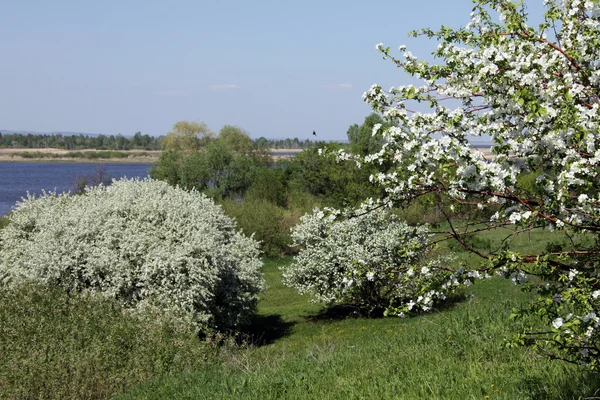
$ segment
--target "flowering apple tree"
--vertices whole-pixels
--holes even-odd
[[[447,237],[454,239],[483,259],[479,272],[497,272],[538,292],[538,298],[520,315],[541,317],[545,328],[529,329],[518,336],[517,341],[534,345],[550,356],[598,369],[600,365],[600,156],[600,0],[546,0],[543,23],[536,27],[527,26],[526,4],[502,0],[476,0],[470,21],[464,28],[454,29],[443,27],[438,31],[426,29],[410,33],[435,39],[440,43],[433,54],[439,63],[420,61],[401,45],[401,56],[395,57],[389,47],[379,44],[376,49],[405,72],[423,82],[423,86],[407,85],[385,89],[375,84],[364,94],[364,99],[393,126],[384,129],[385,142],[378,152],[361,158],[341,152],[339,158],[356,158],[359,163],[394,163],[397,167],[370,177],[373,181],[383,186],[386,194],[377,204],[404,205],[424,195],[437,199],[438,212],[448,219]],[[541,229],[552,230],[565,239],[565,245],[530,254],[518,254],[507,245],[514,236]],[[508,236],[499,248],[484,251],[465,239],[480,229],[510,228]],[[460,226],[452,210],[470,208],[490,217],[483,224]],[[493,149],[488,155],[470,148],[470,139],[489,135]],[[526,174],[536,177],[533,189],[518,182]],[[375,135],[382,127],[378,125],[373,130]]]

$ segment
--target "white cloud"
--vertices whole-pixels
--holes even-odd
[[[352,88],[352,84],[348,83],[341,83],[339,84],[329,84],[325,86],[326,88],[333,89],[347,89]]]
[[[222,91],[231,90],[240,89],[241,87],[235,84],[216,84],[214,85],[210,85],[209,88],[216,91]]]
[[[170,89],[164,89],[166,90],[161,90],[156,93],[157,95],[162,96],[182,97],[187,96],[188,92],[187,91],[183,91]]]

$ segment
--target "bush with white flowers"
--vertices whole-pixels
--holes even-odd
[[[165,182],[149,180],[120,180],[107,187],[88,188],[82,195],[46,194],[37,198],[30,197],[19,203],[10,217],[10,224],[0,232],[0,277],[2,284],[11,285],[26,280],[34,280],[59,285],[69,292],[94,291],[116,299],[128,308],[142,311],[146,309],[166,313],[193,325],[197,329],[234,329],[255,311],[258,294],[263,288],[258,242],[237,232],[234,221],[224,215],[221,209],[202,194],[171,187]]]
[[[448,235],[485,260],[479,271],[495,271],[520,283],[533,276],[529,288],[539,293],[539,298],[520,313],[531,325],[517,337],[516,343],[533,344],[552,357],[582,364],[592,369],[600,368],[600,0],[544,0],[545,12],[541,24],[532,27],[528,20],[527,2],[503,0],[475,0],[470,22],[460,28],[423,29],[412,34],[436,39],[439,43],[433,54],[437,62],[421,61],[401,45],[401,56],[395,57],[389,47],[378,43],[377,49],[403,71],[422,82],[421,86],[403,85],[386,90],[375,84],[365,93],[364,99],[385,116],[390,127],[382,132],[385,142],[380,151],[362,158],[339,152],[340,159],[355,158],[362,163],[395,162],[397,167],[371,178],[385,188],[387,195],[379,203],[403,205],[433,192],[437,196],[439,211],[448,218]],[[452,207],[490,209],[491,220],[483,221],[488,229],[502,228],[507,234],[502,246],[495,249],[482,249],[468,243],[464,238],[482,229],[481,225],[465,225],[458,229]],[[565,238],[566,244],[561,248],[522,254],[506,246],[513,237],[536,229],[554,230]],[[470,149],[470,139],[490,135],[492,156]],[[535,190],[528,190],[518,183],[523,174],[537,175]],[[545,329],[537,326],[537,317],[546,325]]]
[[[295,288],[302,294],[309,294],[315,302],[322,302],[332,305],[337,304],[354,305],[370,313],[382,312],[386,315],[404,316],[407,312],[428,311],[437,302],[445,299],[448,294],[456,289],[463,277],[441,265],[444,260],[426,261],[429,233],[426,227],[411,227],[386,211],[378,210],[350,216],[342,215],[339,211],[331,209],[320,210],[316,209],[313,213],[303,216],[300,223],[292,229],[292,238],[301,249],[293,263],[282,268],[284,283]],[[419,284],[415,285],[415,276],[419,276]]]

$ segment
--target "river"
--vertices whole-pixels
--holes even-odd
[[[10,212],[17,202],[27,195],[27,192],[38,195],[44,190],[50,191],[64,192],[75,189],[77,179],[84,176],[95,176],[97,164],[87,163],[63,163],[53,162],[49,163],[39,162],[32,163],[24,162],[1,162],[0,167],[0,215],[4,215]],[[138,177],[142,178],[147,177],[151,164],[126,164],[114,163],[102,165],[106,174],[111,178],[119,178],[123,177],[132,178]]]

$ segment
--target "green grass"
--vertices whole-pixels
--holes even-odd
[[[203,343],[188,330],[168,322],[152,318],[140,319],[124,313],[115,302],[91,296],[68,296],[63,290],[36,285],[26,285],[13,289],[1,288],[0,296],[0,398],[21,399],[35,398],[54,399],[91,399],[106,398],[129,387],[159,376],[194,370],[218,361],[220,349],[207,343]]]
[[[530,349],[506,347],[506,340],[519,330],[520,323],[509,318],[512,309],[528,302],[532,297],[506,280],[494,279],[479,282],[439,310],[431,313],[404,319],[392,318],[359,318],[343,309],[327,310],[281,284],[280,268],[292,258],[266,260],[264,268],[267,288],[260,301],[258,314],[241,337],[246,340],[234,347],[233,339],[201,341],[191,332],[168,322],[150,318],[140,319],[123,312],[114,302],[90,296],[68,296],[62,291],[41,286],[25,286],[15,289],[0,288],[0,398],[82,398],[161,399],[168,398],[191,399],[298,399],[302,398],[329,399],[363,398],[384,399],[570,399],[594,396],[600,385],[600,377],[573,365],[548,359]],[[529,253],[560,236],[538,231],[532,239],[523,236],[514,245]],[[501,239],[497,233],[486,233],[481,236],[495,242]],[[458,259],[468,254],[458,253]]]
[[[248,399],[314,398],[319,399],[373,398],[512,399],[567,399],[593,395],[600,384],[599,376],[589,374],[578,367],[558,361],[551,361],[527,349],[507,349],[504,342],[520,327],[509,319],[510,310],[529,300],[528,296],[507,281],[494,279],[480,283],[467,292],[462,300],[433,313],[406,319],[371,319],[347,317],[326,312],[281,285],[277,261],[269,261],[265,266],[268,288],[260,304],[257,322],[249,333],[255,344],[228,355],[221,363],[207,366],[191,373],[163,377],[143,385],[120,397],[124,399],[202,398],[221,399],[235,398]]]
[[[540,254],[549,251],[558,251],[573,248],[570,245],[570,239],[564,231],[551,231],[547,229],[538,228],[527,232],[516,234],[513,228],[509,227],[477,232],[474,236],[475,240],[470,240],[470,244],[475,248],[485,253],[497,253],[501,248],[503,244],[507,246],[513,251],[523,254]],[[440,243],[438,251],[445,253],[451,253],[458,257],[458,261],[463,261],[472,267],[476,267],[483,259],[477,255],[467,251],[457,241],[452,240]],[[581,234],[571,234],[571,238],[578,243],[592,243],[592,236]],[[431,231],[439,231],[443,230],[448,231],[449,227],[445,222],[436,227],[432,227]],[[470,225],[469,230],[485,227],[484,225]],[[458,233],[463,232],[466,228],[459,226],[454,226]],[[446,237],[446,234],[437,234],[436,238]]]

